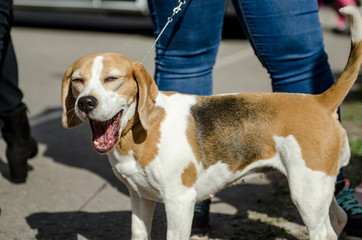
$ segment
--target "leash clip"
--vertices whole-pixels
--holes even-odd
[[[181,10],[182,5],[186,4],[186,0],[178,0],[179,5],[173,9],[173,14],[169,17],[168,18],[166,23],[156,39],[152,45],[149,49],[144,57],[141,62],[141,64],[143,64],[145,60],[158,41],[162,34],[169,24],[170,23],[173,21],[173,17]]]
[[[178,3],[179,1],[179,5],[173,9],[173,13],[176,14],[181,10],[181,6],[185,4],[186,4],[186,0],[179,0]]]

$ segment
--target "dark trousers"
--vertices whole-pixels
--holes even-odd
[[[0,115],[7,115],[21,108],[23,104],[22,103],[23,94],[22,93],[18,86],[18,73],[17,62],[13,46],[11,39],[10,33],[12,22],[12,10],[13,0],[1,0],[0,3]]]

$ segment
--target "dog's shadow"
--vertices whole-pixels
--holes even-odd
[[[72,240],[84,239],[93,240],[109,240],[130,239],[131,215],[131,211],[109,212],[103,212],[95,213],[80,211],[73,212],[56,212],[52,213],[46,212],[36,213],[31,215],[26,218],[27,222],[32,229],[36,229],[38,233],[35,238],[39,240],[53,240],[57,239]],[[153,224],[155,230],[152,234],[152,239],[163,239],[165,234],[164,219],[155,217]]]
[[[122,193],[128,196],[128,189],[115,177],[106,155],[97,154],[93,148],[91,138],[91,132],[87,122],[76,128],[68,129],[64,129],[61,123],[60,117],[52,118],[40,124],[36,124],[32,128],[32,135],[36,138],[38,142],[46,145],[47,147],[44,155],[51,158],[56,162],[64,165],[87,170],[97,175],[108,182],[111,185]],[[60,115],[62,111],[61,109],[49,109],[34,119],[45,119],[49,116]]]
[[[266,200],[260,199],[261,195],[257,192],[265,191],[263,195],[269,193],[268,186],[245,185],[245,189],[236,187],[225,190],[218,195],[218,200],[212,203],[217,205],[220,201],[238,207],[236,214],[232,214],[210,213],[210,230],[209,237],[213,239],[228,239],[243,240],[258,239],[262,240],[281,239],[286,239],[293,240],[302,239],[289,234],[290,230],[286,227],[277,227],[270,222],[247,218],[245,210],[252,211],[257,211],[265,214],[267,209],[279,212],[278,216],[275,221],[279,221],[279,219],[285,217],[287,213],[290,218],[298,218],[296,211],[285,201],[276,200],[273,196]],[[76,240],[80,239],[97,240],[130,239],[131,211],[107,212],[101,212],[95,213],[80,211],[73,211],[71,212],[41,212],[32,214],[26,218],[28,225],[33,229],[37,229],[37,235],[34,237],[39,240],[53,240],[57,239]],[[163,205],[159,204],[156,209],[153,222],[151,238],[159,240],[166,239],[166,228],[167,224]],[[301,224],[301,220],[293,219],[297,222]],[[250,205],[250,201],[256,202]],[[228,201],[231,196],[233,200]],[[260,209],[255,208],[256,204]]]
[[[77,240],[81,239],[96,240],[109,240],[130,239],[131,217],[131,212],[127,211],[94,213],[81,211],[73,212],[56,212],[52,213],[46,212],[34,213],[27,217],[26,220],[30,227],[37,230],[36,239],[41,240]],[[258,239],[266,240],[279,238],[293,240],[299,239],[287,233],[287,229],[274,226],[267,223],[228,215],[218,214],[211,214],[211,228],[209,237],[213,239],[232,239],[243,240]],[[153,222],[151,238],[159,240],[166,239],[166,221],[163,207],[159,206],[156,210]]]
[[[275,226],[272,221],[278,222],[281,219],[285,219],[302,224],[298,214],[283,189],[279,189],[266,185],[246,185],[239,187],[231,187],[217,194],[217,199],[211,204],[228,204],[237,209],[235,214],[213,213],[210,214],[210,228],[209,237],[213,239],[228,239],[243,240],[258,239],[262,240],[281,239],[296,240],[305,238],[298,238],[290,234],[288,227]],[[81,211],[73,211],[71,212],[42,212],[32,214],[25,219],[30,227],[38,232],[35,238],[39,240],[53,240],[57,239],[76,240],[80,239],[97,240],[107,240],[130,239],[131,217],[131,211],[105,212],[94,213]],[[151,238],[159,240],[166,239],[166,232],[167,224],[163,205],[158,204],[155,213],[153,221]],[[262,221],[258,219],[251,219],[246,216],[249,211],[258,212],[271,217],[266,221]],[[275,216],[273,221],[271,216]],[[271,194],[266,198],[267,194]]]

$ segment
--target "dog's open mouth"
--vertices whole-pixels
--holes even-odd
[[[121,120],[123,112],[123,110],[122,110],[118,113],[112,118],[106,121],[98,121],[90,119],[89,121],[91,126],[92,134],[93,145],[96,150],[101,153],[104,153],[110,150],[115,146],[119,139],[119,132]]]

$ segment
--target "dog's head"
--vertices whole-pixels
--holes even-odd
[[[148,116],[149,112],[155,103],[158,92],[157,86],[152,78],[146,71],[140,62],[132,61],[121,55],[112,53],[105,53],[101,54],[94,54],[83,57],[79,59],[72,65],[68,69],[64,74],[62,86],[62,98],[63,108],[62,123],[65,128],[71,128],[76,127],[88,119],[92,130],[94,148],[101,153],[105,153],[113,149],[127,125],[132,120],[139,119],[143,128],[148,131],[150,127]]]

